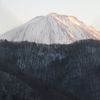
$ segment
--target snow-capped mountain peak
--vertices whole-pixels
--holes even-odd
[[[1,39],[7,39],[9,41],[27,41],[39,43],[48,44],[68,44],[78,40],[87,39],[100,39],[100,33],[93,28],[90,28],[92,27],[86,25],[75,17],[73,16],[60,15],[55,13],[51,13],[46,16],[39,16],[35,18],[23,25],[18,27],[18,28],[12,30],[8,32],[3,34],[0,38]]]

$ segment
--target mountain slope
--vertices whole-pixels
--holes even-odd
[[[16,43],[4,41],[0,41],[0,96],[0,100],[99,100],[100,94],[100,41],[86,40],[67,45],[62,45],[58,44],[48,45],[25,42]],[[1,72],[6,72],[4,73],[6,74],[2,73]]]
[[[68,44],[73,42],[77,40],[86,39],[91,39],[89,38],[96,39],[100,39],[100,33],[98,32],[94,29],[86,25],[82,22],[80,21],[76,18],[72,16],[59,15],[55,13],[52,13],[46,16],[39,16],[35,18],[23,25],[4,34],[0,37],[0,39],[6,39],[10,41],[26,41],[39,43],[50,44],[54,44],[52,43],[59,44],[57,43],[62,44]]]

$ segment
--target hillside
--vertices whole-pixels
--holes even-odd
[[[100,43],[99,41],[89,40],[85,40],[83,41],[75,42],[74,44],[66,45],[56,45],[58,44],[48,45],[40,44],[25,42],[16,43],[4,41],[0,41],[0,92],[0,96],[1,100],[53,100],[98,100],[99,95],[100,91],[100,84],[99,86],[100,80],[99,78],[100,74]]]

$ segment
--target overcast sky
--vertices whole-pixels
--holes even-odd
[[[75,16],[86,23],[90,25],[91,25],[95,26],[99,31],[100,29],[100,0],[0,0],[0,33],[6,32],[7,31],[28,21],[36,16],[45,15],[49,13],[54,12],[67,15],[71,15]]]

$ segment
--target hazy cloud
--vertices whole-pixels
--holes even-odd
[[[20,22],[16,17],[16,16],[11,13],[8,9],[9,8],[4,7],[1,1],[0,2],[0,33],[3,33],[13,28],[14,27],[15,27],[21,24]]]

